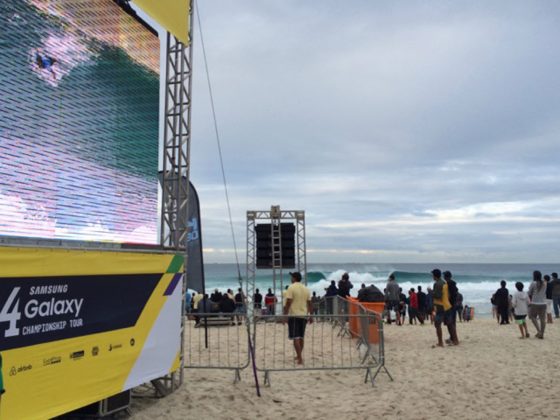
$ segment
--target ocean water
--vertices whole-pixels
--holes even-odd
[[[343,273],[348,272],[354,287],[350,292],[355,297],[362,283],[367,285],[374,284],[382,291],[385,287],[389,273],[393,273],[404,292],[421,285],[424,292],[433,282],[430,272],[435,268],[451,271],[466,304],[475,308],[475,316],[491,317],[491,308],[490,297],[500,286],[500,280],[506,280],[508,289],[513,293],[517,281],[524,283],[526,291],[532,279],[532,271],[539,270],[544,274],[560,271],[560,264],[402,264],[358,264],[354,263],[342,264],[308,264],[308,287],[322,297],[331,280],[339,281]],[[236,290],[239,286],[236,264],[205,264],[206,291],[217,289],[224,291],[229,288]],[[256,285],[262,292],[273,286],[272,270],[257,270]],[[289,270],[283,270],[283,279],[277,278],[276,288],[278,296],[282,286],[290,284]],[[246,266],[242,264],[241,269],[242,283],[244,288],[247,280]]]
[[[0,1],[0,49],[3,58],[0,78],[0,235],[118,242],[157,243],[158,213],[158,163],[159,75],[149,64],[159,60],[159,40],[110,0],[97,1],[87,6],[90,13],[83,13],[84,2],[79,0],[52,2],[25,0]],[[50,58],[50,66],[44,67],[42,58]]]

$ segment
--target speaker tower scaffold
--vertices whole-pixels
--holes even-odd
[[[291,269],[301,272],[305,284],[307,284],[307,273],[305,227],[305,212],[301,210],[281,210],[279,205],[272,205],[270,211],[252,210],[247,211],[247,285],[246,294],[250,300],[254,296],[257,269],[272,269],[272,288],[274,294],[284,289],[284,270]],[[249,305],[248,311],[252,312],[252,305]],[[284,305],[283,298],[281,298],[282,307]]]

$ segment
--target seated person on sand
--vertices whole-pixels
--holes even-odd
[[[211,301],[209,299],[207,294],[202,295],[201,293],[196,295],[197,298],[194,302],[193,312],[193,316],[195,321],[195,327],[198,327],[200,323],[200,318],[199,314],[206,313],[210,312],[210,305]]]
[[[230,318],[232,323],[233,325],[234,323],[234,318],[233,314],[235,310],[235,302],[231,299],[229,297],[227,293],[224,293],[219,304],[219,310],[221,313],[228,314],[232,314]]]
[[[219,308],[220,312],[225,313],[233,313],[235,310],[235,302],[229,298],[228,294],[223,294],[221,299],[219,303]]]
[[[214,292],[210,295],[210,298],[212,302],[218,303],[220,302],[222,297],[222,293],[216,288]]]

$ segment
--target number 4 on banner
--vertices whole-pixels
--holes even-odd
[[[12,291],[6,302],[3,307],[0,313],[0,323],[5,322],[9,322],[9,328],[4,332],[4,337],[10,337],[19,335],[19,328],[17,328],[16,322],[21,319],[21,314],[18,309],[19,309],[19,299],[13,304],[19,292],[20,287],[15,287]],[[12,310],[9,309],[13,306]]]

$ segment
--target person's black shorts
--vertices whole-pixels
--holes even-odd
[[[435,315],[434,320],[435,323],[441,325],[439,324],[444,323],[445,325],[449,325],[452,321],[452,310],[449,310],[445,311],[441,308],[437,309],[436,307],[436,311]]]
[[[522,320],[526,319],[527,315],[526,314],[524,315],[514,315],[514,319],[517,320]]]
[[[294,317],[288,317],[288,336],[290,340],[301,338],[302,339],[304,338],[307,320],[306,318]]]
[[[400,309],[400,302],[397,300],[394,301],[390,300],[386,302],[386,307],[388,311],[394,310],[395,311],[399,311]]]

